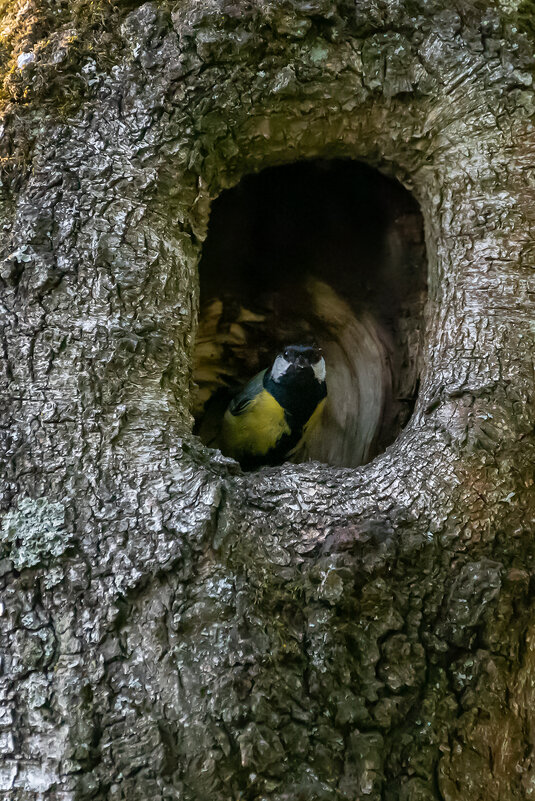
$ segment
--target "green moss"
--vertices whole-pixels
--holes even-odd
[[[92,78],[110,70],[122,56],[123,46],[119,33],[122,20],[134,8],[142,4],[144,0],[42,0],[0,0],[0,126],[4,125],[5,133],[0,142],[0,177],[4,190],[16,190],[21,177],[27,174],[32,159],[33,143],[41,119],[64,119],[75,114],[93,92],[97,81]],[[166,5],[165,0],[160,0],[159,5]],[[87,64],[91,73],[87,75]]]
[[[487,5],[491,7],[496,11],[505,27],[502,30],[502,35],[507,39],[518,32],[527,36],[530,40],[535,42],[535,0],[491,0],[493,1],[482,5],[481,8],[484,11]]]
[[[24,4],[19,0],[0,0],[0,16],[2,23],[0,30],[0,102],[4,107],[11,102],[20,105],[52,102],[56,109],[69,111],[78,106],[84,98],[88,88],[88,82],[80,71],[88,59],[95,62],[97,72],[110,70],[122,52],[119,30],[122,19],[132,9],[141,4],[142,0],[127,0],[119,4],[108,0],[32,0]]]
[[[519,6],[516,14],[518,30],[527,35],[533,40],[535,41],[535,0],[524,0]]]

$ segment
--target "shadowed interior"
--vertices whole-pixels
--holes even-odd
[[[209,229],[200,265],[201,304],[194,364],[196,430],[205,444],[217,447],[219,423],[230,398],[259,370],[270,365],[279,348],[291,343],[316,341],[323,349],[327,367],[328,399],[322,425],[293,461],[313,459],[336,465],[357,466],[370,460],[394,440],[411,415],[417,393],[426,283],[426,264],[422,219],[416,200],[397,182],[359,162],[339,159],[298,162],[244,177],[237,186],[222,193],[212,204]]]

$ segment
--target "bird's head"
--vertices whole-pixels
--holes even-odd
[[[297,379],[306,375],[312,376],[319,382],[324,382],[326,373],[325,362],[320,348],[315,345],[288,345],[276,357],[271,370],[271,379],[277,383],[283,381]]]

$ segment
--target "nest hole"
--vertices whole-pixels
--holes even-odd
[[[197,433],[205,444],[216,448],[222,416],[231,398],[255,373],[271,365],[275,356],[285,345],[313,339],[322,347],[326,363],[328,396],[322,422],[309,441],[292,457],[294,461],[314,460],[349,467],[365,464],[392,443],[410,418],[418,389],[427,270],[422,217],[414,197],[398,182],[363,164],[350,159],[302,161],[245,176],[234,188],[224,191],[212,204],[209,227],[200,264],[200,311],[194,358],[194,413]]]

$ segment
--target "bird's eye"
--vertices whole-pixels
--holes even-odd
[[[290,353],[289,349],[285,349],[283,353],[284,358],[287,360],[291,359],[290,358]]]

